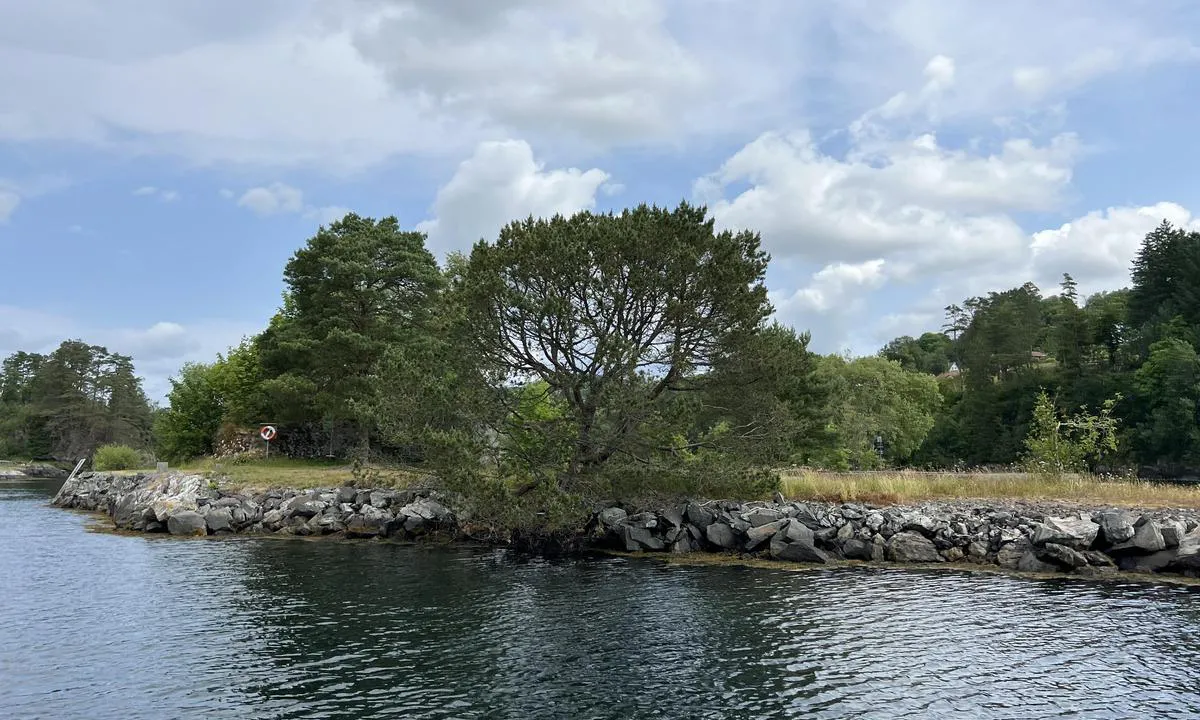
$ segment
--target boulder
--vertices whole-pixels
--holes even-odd
[[[327,507],[327,503],[321,500],[315,495],[298,495],[284,502],[281,507],[285,514],[304,518],[310,518],[320,513]]]
[[[212,507],[204,516],[205,522],[209,533],[214,534],[220,532],[233,532],[233,510],[228,507]]]
[[[869,561],[874,559],[875,544],[858,539],[852,538],[845,540],[842,544],[842,553],[845,558],[849,559]]]
[[[691,553],[695,549],[689,533],[683,533],[676,541],[671,544],[670,551],[675,554],[686,554]]]
[[[979,541],[975,541],[968,544],[967,549],[967,555],[971,558],[981,559],[987,556],[988,550],[988,546],[984,543]]]
[[[829,562],[830,558],[825,552],[810,543],[801,541],[785,544],[776,552],[776,545],[772,542],[772,556],[778,560],[797,562],[825,564]]]
[[[1046,517],[1044,522],[1036,524],[1032,539],[1033,544],[1040,546],[1050,542],[1066,546],[1078,550],[1085,550],[1090,548],[1099,533],[1100,526],[1089,519],[1073,518]]]
[[[1099,525],[1104,537],[1109,544],[1116,544],[1125,542],[1131,539],[1134,534],[1133,517],[1121,510],[1108,510],[1098,514],[1095,518]]]
[[[901,531],[918,532],[928,538],[933,538],[944,523],[940,523],[922,512],[905,512],[900,515],[898,523]]]
[[[1039,559],[1048,562],[1053,563],[1065,568],[1076,568],[1085,566],[1089,564],[1087,557],[1080,552],[1064,545],[1053,543],[1048,543],[1034,551]]]
[[[768,540],[776,533],[787,525],[789,519],[783,518],[770,523],[765,524],[752,527],[745,534],[747,539],[745,545],[745,550],[752,551],[760,545]]]
[[[958,562],[962,560],[965,554],[962,549],[956,546],[952,546],[941,552],[942,557],[949,562]]]
[[[865,518],[865,524],[867,528],[873,532],[878,532],[885,523],[885,519],[883,515],[876,511],[870,511]]]
[[[623,508],[617,507],[610,507],[600,511],[597,516],[599,523],[605,527],[611,529],[617,528],[627,517],[627,513]]]
[[[686,506],[685,513],[687,521],[701,529],[706,528],[713,524],[715,519],[711,511],[695,503],[690,503]]]
[[[707,527],[705,531],[706,536],[709,542],[718,547],[725,549],[735,549],[738,545],[738,541],[732,528],[728,525],[715,522]]]
[[[168,532],[172,535],[185,536],[202,536],[207,534],[207,528],[205,518],[197,512],[190,510],[182,510],[168,516],[167,521]]]
[[[383,529],[383,524],[376,519],[369,518],[360,513],[356,513],[351,515],[346,524],[345,532],[348,537],[357,537],[361,538],[374,537],[380,535]],[[371,507],[369,504],[363,507]]]
[[[372,507],[381,509],[389,507],[392,497],[392,493],[377,490],[370,493],[369,496],[369,502]]]
[[[822,523],[817,515],[808,505],[800,503],[794,503],[788,515],[811,530],[817,530],[822,527]]]
[[[1027,551],[1020,559],[1016,566],[1017,570],[1023,572],[1048,573],[1058,572],[1058,566],[1040,560],[1033,551]]]
[[[356,498],[357,492],[355,488],[348,486],[343,486],[337,490],[336,494],[337,496],[336,501],[340,504],[353,504]]]
[[[645,529],[655,529],[658,525],[658,517],[655,513],[649,512],[642,512],[628,517],[626,523],[632,526]]]
[[[1187,529],[1186,525],[1183,521],[1176,519],[1170,519],[1160,523],[1160,530],[1165,544],[1167,548],[1171,548],[1178,547],[1187,533]]]
[[[743,515],[743,519],[750,524],[751,528],[755,528],[766,525],[776,523],[785,517],[784,513],[774,509],[768,508],[756,508]]]
[[[1182,539],[1176,551],[1176,556],[1172,563],[1173,568],[1179,570],[1200,570],[1200,528],[1191,531]]]
[[[935,563],[943,560],[936,547],[930,540],[919,533],[910,531],[901,531],[890,538],[887,543],[887,558],[893,561],[907,563]]]
[[[1007,569],[1017,569],[1021,559],[1025,555],[1029,553],[1031,546],[1028,540],[1023,537],[1013,542],[1002,545],[997,553],[996,560],[998,565]]]
[[[647,528],[635,526],[623,526],[626,532],[627,542],[627,550],[631,543],[635,545],[634,550],[639,550],[643,549],[653,551],[663,551],[666,547],[662,539],[656,536]]]
[[[673,506],[663,510],[661,516],[664,523],[676,528],[683,528],[685,507],[683,506]]]
[[[1145,554],[1154,553],[1166,549],[1166,543],[1158,523],[1150,518],[1136,526],[1133,537],[1125,542],[1113,545],[1109,552],[1114,553],[1138,553]]]

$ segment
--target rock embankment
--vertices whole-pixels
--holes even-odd
[[[683,502],[655,512],[633,512],[618,506],[603,507],[593,515],[581,544],[635,552],[729,552],[784,561],[827,564],[850,560],[912,564],[971,563],[1029,572],[1061,572],[1090,575],[1124,571],[1200,576],[1200,515],[1189,511],[1160,510],[1136,512],[1115,508],[1086,509],[1002,501],[956,501],[905,507],[877,507],[872,505],[787,502],[778,497],[776,502]],[[304,491],[275,490],[240,494],[212,487],[203,477],[175,472],[144,475],[83,474],[65,483],[53,502],[58,506],[104,512],[119,529],[187,536],[244,533],[309,536],[412,539],[432,533],[462,535],[463,521],[436,492],[425,490],[371,490],[352,487]]]
[[[250,533],[307,536],[339,534],[348,537],[381,537],[408,538],[456,528],[455,517],[432,492],[357,489],[353,487],[306,491],[271,490],[257,493],[238,493],[217,489],[201,476],[170,472],[159,474],[117,475],[86,472],[65,483],[52,502],[57,506],[106,513],[118,529],[187,536]]]
[[[1089,510],[1039,507],[1029,503],[972,502],[932,503],[914,507],[875,507],[871,505],[782,502],[771,503],[684,503],[663,511],[631,514],[619,507],[606,508],[597,514],[598,532],[610,546],[632,551],[687,553],[715,549],[794,561],[823,564],[846,560],[926,564],[964,562],[1029,572],[1064,572],[1092,575],[1118,571],[1173,573],[1200,578],[1200,517],[1187,511],[1152,511],[1139,513],[1113,508]]]

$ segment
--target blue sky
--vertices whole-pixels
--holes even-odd
[[[436,253],[465,248],[515,217],[688,199],[707,203],[721,226],[757,229],[775,258],[768,280],[780,320],[811,331],[818,351],[872,352],[893,336],[939,327],[945,304],[1033,279],[1048,291],[1069,271],[1086,293],[1123,286],[1140,237],[1164,218],[1190,225],[1200,204],[1200,145],[1192,140],[1200,108],[1200,6],[1182,1],[951,3],[927,1],[654,0],[585,4],[555,0],[268,0],[261,1],[11,0],[0,5],[0,356],[19,349],[44,351],[73,336],[133,355],[152,397],[161,399],[182,362],[206,359],[262,327],[279,304],[283,263],[325,221],[348,209],[374,216],[396,214],[405,226],[425,230]]]

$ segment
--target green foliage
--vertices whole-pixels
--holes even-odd
[[[951,368],[953,349],[953,342],[946,334],[939,332],[926,332],[916,339],[909,336],[902,336],[891,341],[880,350],[880,356],[899,363],[906,370],[936,375],[947,372]]]
[[[287,288],[283,309],[256,343],[266,377],[261,390],[284,421],[348,421],[357,428],[362,452],[368,452],[373,425],[370,406],[377,393],[374,384],[379,363],[391,348],[418,341],[427,331],[443,278],[421,232],[402,231],[395,216],[376,221],[352,213],[317,232],[291,259],[283,272]]]
[[[1093,467],[1116,452],[1118,448],[1117,431],[1118,423],[1111,413],[1119,397],[1106,401],[1098,414],[1091,414],[1084,408],[1065,419],[1061,418],[1050,397],[1043,390],[1036,397],[1030,430],[1026,440],[1025,464],[1029,471],[1039,475],[1058,477],[1065,473],[1083,471]]]
[[[68,459],[85,455],[100,443],[115,442],[143,448],[149,441],[152,411],[129,357],[109,352],[106,348],[71,340],[64,342],[53,352],[45,356],[20,351],[4,360],[0,368],[0,452],[31,457],[50,456]]]
[[[835,440],[828,452],[817,455],[812,463],[834,469],[866,469],[906,463],[911,459],[934,424],[934,416],[943,401],[936,378],[928,374],[904,369],[899,363],[880,357],[867,357],[847,360],[838,356],[828,356],[821,359],[820,372],[831,388],[831,402],[828,413],[829,429]],[[877,450],[877,439],[882,441],[882,458]]]
[[[755,233],[716,232],[704,209],[684,204],[672,211],[644,205],[617,215],[583,212],[572,216],[514,222],[502,229],[496,243],[478,242],[451,293],[466,315],[470,346],[505,384],[544,383],[544,398],[563,415],[531,420],[521,412],[522,393],[511,393],[500,436],[539,433],[539,454],[566,462],[549,479],[567,493],[609,474],[609,466],[669,468],[685,460],[684,454],[708,443],[712,435],[691,426],[684,393],[702,393],[716,374],[707,372],[722,358],[737,353],[761,328],[770,311],[763,280],[768,260]],[[741,434],[758,428],[739,428]]]
[[[143,467],[146,463],[141,453],[136,449],[126,445],[114,444],[106,444],[97,448],[92,458],[92,466],[95,470],[102,471],[129,470]]]

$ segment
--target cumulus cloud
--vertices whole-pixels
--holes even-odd
[[[238,206],[245,207],[258,214],[264,216],[285,213],[298,213],[304,209],[303,194],[299,189],[279,182],[275,182],[268,186],[251,188],[245,191],[237,201]]]
[[[152,197],[162,202],[172,202],[180,198],[178,191],[148,186],[142,186],[133,191],[133,196]]]
[[[428,234],[431,247],[443,251],[465,249],[481,238],[493,239],[501,227],[511,221],[531,215],[545,217],[557,214],[567,214],[594,207],[597,193],[609,179],[608,173],[596,168],[585,170],[574,168],[548,170],[536,160],[529,144],[519,140],[482,142],[471,157],[460,164],[452,178],[438,191],[433,208],[435,217],[418,225],[418,229]]]

